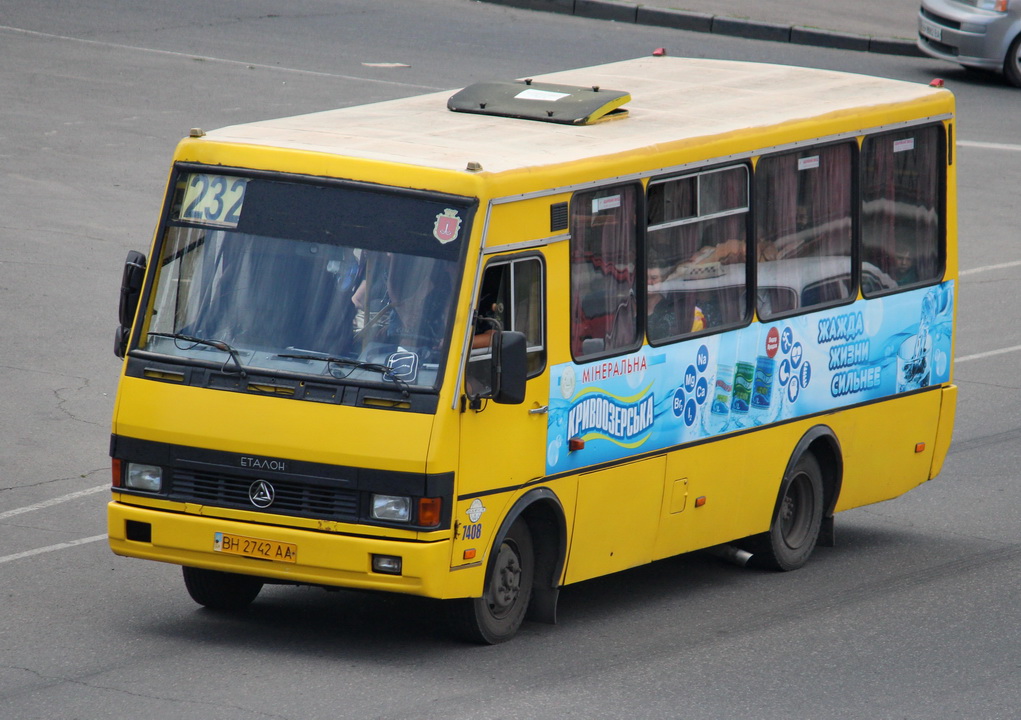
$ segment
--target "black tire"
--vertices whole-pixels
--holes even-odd
[[[1021,87],[1021,33],[1012,42],[1005,58],[1003,71],[1006,78],[1011,84],[1017,87]]]
[[[823,511],[823,494],[822,473],[818,462],[813,454],[805,452],[783,480],[769,533],[758,538],[753,551],[755,564],[783,571],[795,570],[805,565],[815,547],[821,527]]]
[[[516,634],[524,619],[531,598],[534,576],[535,559],[531,534],[527,525],[522,519],[512,525],[499,547],[495,548],[487,573],[483,597],[450,601],[448,605],[448,619],[453,633],[462,639],[482,644],[497,644],[509,640]]]
[[[199,604],[214,610],[230,612],[238,612],[248,607],[258,595],[263,585],[263,581],[255,577],[188,567],[182,567],[184,581],[190,597]]]

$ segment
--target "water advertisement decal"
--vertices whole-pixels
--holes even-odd
[[[954,282],[938,285],[769,323],[757,323],[740,330],[655,348],[646,346],[636,354],[583,364],[568,363],[552,367],[547,442],[547,473],[554,474],[734,431],[873,400],[949,381],[954,297]],[[570,439],[584,440],[583,450],[568,451]]]

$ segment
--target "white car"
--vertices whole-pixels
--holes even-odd
[[[851,299],[857,292],[850,274],[850,263],[848,257],[813,257],[761,262],[756,267],[757,283],[756,310],[766,320],[807,307],[827,305]],[[717,272],[705,277],[673,277],[654,287],[654,292],[660,293],[677,308],[679,316],[686,316],[696,304],[703,315],[707,329],[739,323],[745,319],[746,297],[745,266],[741,264],[717,265]],[[862,262],[860,283],[865,295],[881,293],[898,288],[897,282],[870,262]]]

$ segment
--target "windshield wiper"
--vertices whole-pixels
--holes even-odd
[[[206,339],[178,333],[149,332],[148,336],[162,337],[200,345],[205,345],[229,354],[230,359],[236,366],[240,377],[245,378],[247,374],[235,349],[227,343],[223,341]],[[226,361],[220,371],[228,372]]]
[[[316,360],[324,362],[328,365],[341,365],[364,370],[379,372],[386,379],[394,383],[400,390],[404,398],[408,398],[410,394],[410,385],[396,375],[391,367],[377,363],[366,362],[350,358],[332,356],[322,353],[309,352],[307,353],[297,353],[277,354],[277,357],[302,360]]]

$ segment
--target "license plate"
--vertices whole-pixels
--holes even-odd
[[[942,30],[941,26],[923,19],[921,19],[919,29],[920,34],[936,41],[942,41]]]
[[[214,551],[258,559],[292,563],[296,563],[297,546],[294,544],[217,532],[214,537]]]

